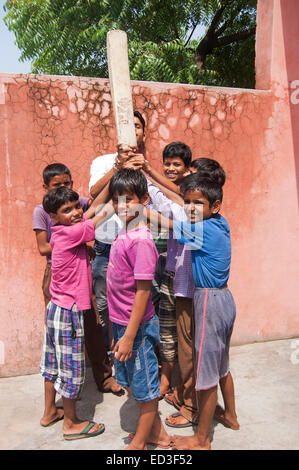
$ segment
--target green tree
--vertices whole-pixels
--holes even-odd
[[[22,52],[20,60],[32,60],[32,73],[73,75],[107,77],[106,34],[110,29],[120,29],[127,32],[131,79],[212,85],[254,87],[255,75],[254,69],[255,43],[256,0],[84,0],[8,0],[5,4],[6,17],[5,22],[9,29],[14,32],[17,45]]]

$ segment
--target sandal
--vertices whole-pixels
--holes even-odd
[[[166,392],[162,393],[161,392],[158,398],[159,401],[163,399],[167,394],[171,394],[172,393],[172,389],[168,389]]]
[[[174,403],[173,398],[173,394],[174,396],[173,392],[171,393],[167,393],[164,395],[164,399],[166,402],[167,403],[173,406],[178,410],[180,409],[180,407]]]
[[[189,421],[187,423],[181,424],[173,424],[168,422],[166,417],[165,421],[166,425],[172,427],[177,428],[181,428],[192,427],[193,423]],[[176,412],[171,415],[169,415],[173,418],[181,417],[183,415],[179,412]]]

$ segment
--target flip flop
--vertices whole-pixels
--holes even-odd
[[[104,424],[100,424],[100,430],[89,433],[90,429],[97,423],[90,421],[88,425],[79,433],[73,434],[63,434],[64,439],[67,440],[74,440],[92,437],[96,436],[104,432],[105,428]]]
[[[155,446],[162,449],[167,449],[171,448],[171,443],[170,443],[167,445],[161,445],[157,443],[151,442],[147,442],[146,444],[150,445]],[[132,441],[136,433],[135,432],[131,432],[127,437],[130,441]]]
[[[167,417],[165,420],[165,424],[170,427],[179,428],[181,428],[192,427],[193,423],[189,421],[187,422],[189,423],[181,424],[172,424],[167,421]],[[182,415],[179,411],[170,415],[171,417],[176,418],[182,416]]]
[[[168,392],[164,397],[164,401],[169,404],[176,408],[178,411],[179,409],[179,407],[175,404],[171,398],[173,397],[173,393],[169,394]]]
[[[159,401],[163,399],[167,394],[172,393],[172,389],[168,389],[165,393],[160,393],[159,397],[158,398]]]

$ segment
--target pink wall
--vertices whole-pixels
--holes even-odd
[[[166,144],[174,140],[181,140],[190,145],[194,157],[209,156],[218,160],[225,168],[227,176],[224,192],[223,215],[230,221],[233,247],[230,286],[235,298],[238,312],[233,337],[233,344],[295,336],[299,336],[299,303],[296,290],[299,273],[298,244],[298,182],[299,142],[298,131],[299,109],[295,102],[299,99],[295,82],[299,74],[299,66],[295,48],[299,38],[295,22],[299,12],[297,0],[259,0],[258,9],[257,54],[257,90],[248,90],[141,82],[133,82],[134,107],[142,112],[147,122],[146,146],[148,158],[160,169],[161,163],[161,151]],[[41,201],[43,194],[41,176],[43,168],[51,162],[61,161],[71,168],[75,187],[82,195],[88,195],[89,167],[94,157],[100,154],[114,151],[116,142],[108,80],[67,77],[0,74],[0,150],[1,160],[0,197],[1,218],[0,239],[1,266],[0,279],[0,376],[19,375],[37,371],[41,352],[44,311],[41,284],[45,260],[38,254],[31,225],[33,207]]]

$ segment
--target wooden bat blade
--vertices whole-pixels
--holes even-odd
[[[118,142],[120,144],[136,146],[136,139],[132,99],[132,95],[129,72],[128,54],[127,47],[127,36],[125,32],[120,30],[112,30],[107,33],[107,52],[109,76],[110,86],[114,113],[116,125]]]

